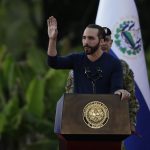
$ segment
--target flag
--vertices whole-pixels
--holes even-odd
[[[112,36],[114,43],[113,41],[112,50],[113,52],[117,58],[125,60],[128,64],[134,73],[134,76],[136,88],[136,96],[139,101],[140,107],[140,109],[137,115],[137,126],[136,128],[137,132],[142,136],[140,137],[133,135],[126,139],[125,141],[126,149],[129,150],[150,150],[150,95],[150,91],[148,79],[144,53],[142,40],[140,27],[138,15],[136,6],[134,0],[100,0],[99,6],[98,8],[96,20],[96,24],[110,28],[112,32]]]

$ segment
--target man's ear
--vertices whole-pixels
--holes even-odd
[[[99,43],[100,47],[105,41],[104,39],[100,39]]]

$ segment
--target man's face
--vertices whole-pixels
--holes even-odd
[[[82,42],[84,50],[88,56],[89,55],[92,54],[99,49],[100,43],[100,39],[98,37],[98,29],[92,28],[86,28],[84,31],[82,38]]]
[[[112,41],[111,36],[106,36],[104,41],[102,42],[101,43],[101,47],[104,52],[109,52],[110,49],[112,45],[113,39]]]

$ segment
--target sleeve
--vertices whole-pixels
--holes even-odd
[[[74,56],[72,53],[71,55],[65,56],[57,56],[59,55],[53,56],[49,56],[48,54],[48,66],[52,67],[50,68],[59,69],[72,69],[73,68],[74,60]]]
[[[111,92],[112,93],[113,93],[118,90],[121,89],[123,89],[123,75],[121,63],[119,60],[115,60],[114,62],[113,71],[112,69],[111,83],[111,90],[110,88]]]
[[[74,87],[74,81],[73,70],[70,70],[67,80],[66,87],[65,86],[66,92],[67,93],[73,93],[74,89],[73,91]]]

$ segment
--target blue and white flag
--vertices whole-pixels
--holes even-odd
[[[110,28],[112,32],[113,43],[112,48],[113,53],[120,59],[122,59],[126,61],[127,62],[134,73],[136,88],[136,94],[137,98],[139,101],[140,105],[140,109],[137,115],[137,131],[141,136],[142,137],[133,136],[129,137],[125,142],[127,148],[125,149],[130,150],[150,150],[150,91],[148,79],[147,74],[147,70],[146,66],[144,53],[142,40],[140,28],[138,15],[136,7],[134,0],[100,0],[96,20],[96,24]]]

